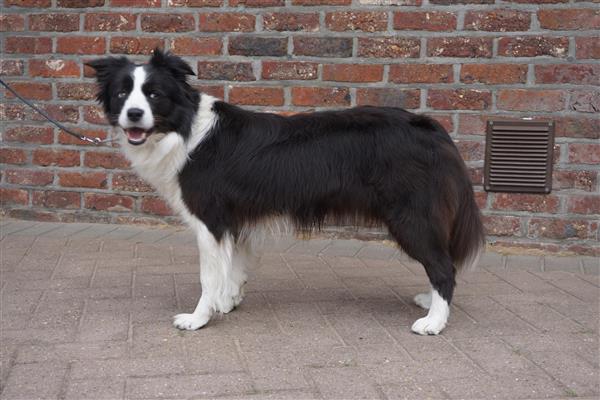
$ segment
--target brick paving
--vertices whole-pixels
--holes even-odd
[[[475,271],[461,274],[448,326],[441,336],[423,337],[410,333],[410,324],[425,313],[411,302],[413,296],[429,287],[421,266],[384,243],[321,239],[302,241],[289,238],[270,243],[260,265],[251,270],[246,299],[235,312],[215,318],[207,327],[195,332],[179,331],[170,325],[173,314],[192,311],[199,294],[197,255],[193,235],[183,229],[113,225],[44,223],[4,219],[0,221],[1,271],[1,399],[205,399],[386,399],[409,398],[530,399],[599,398],[599,260],[588,257],[545,257],[486,253]]]

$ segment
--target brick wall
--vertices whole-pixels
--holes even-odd
[[[600,8],[597,1],[561,0],[197,0],[4,0],[0,28],[3,32],[1,73],[16,89],[45,108],[55,118],[90,135],[104,137],[111,134],[94,99],[94,82],[83,61],[99,56],[127,54],[140,60],[156,46],[181,54],[198,72],[193,84],[208,93],[254,109],[289,112],[372,104],[399,106],[436,117],[450,131],[469,166],[492,243],[599,255],[598,241],[600,137]],[[44,220],[122,222],[175,222],[164,203],[131,171],[117,148],[88,146],[56,130],[5,93],[1,110],[3,120],[1,190],[4,213],[11,216]],[[482,190],[484,123],[490,116],[552,118],[557,124],[553,193],[546,195],[486,193]]]

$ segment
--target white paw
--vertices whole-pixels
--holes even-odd
[[[182,313],[174,316],[173,325],[177,328],[183,330],[194,330],[198,329],[202,327],[208,323],[210,317],[205,315],[201,315],[193,314]]]
[[[431,292],[427,292],[429,293],[425,293],[417,294],[414,298],[414,303],[424,309],[428,310],[431,306],[432,298]]]
[[[436,317],[426,316],[415,321],[410,329],[414,332],[421,335],[436,335],[440,333],[445,327],[446,321]]]

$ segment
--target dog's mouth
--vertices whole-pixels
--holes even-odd
[[[138,127],[128,128],[124,129],[128,139],[128,142],[133,145],[140,145],[144,143],[152,132],[152,129],[148,130],[143,129]]]

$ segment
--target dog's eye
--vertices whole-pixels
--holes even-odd
[[[159,97],[159,94],[156,92],[151,92],[149,95],[149,96],[151,99],[155,99]]]
[[[126,98],[124,97],[128,94],[127,93],[126,91],[119,91],[117,95],[119,99]]]

